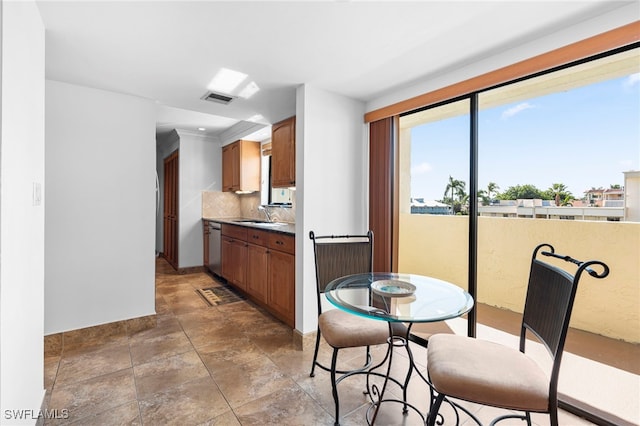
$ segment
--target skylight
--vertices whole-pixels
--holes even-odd
[[[230,95],[227,97],[231,98],[240,97],[247,100],[261,89],[259,87],[255,81],[251,81],[242,87],[242,83],[248,78],[248,74],[226,68],[221,68],[206,88],[211,92],[217,93],[219,96]],[[203,99],[221,102],[219,99],[208,99],[206,94]],[[231,99],[230,98],[221,103],[229,103]]]
[[[238,96],[242,98],[247,99],[254,95],[254,94],[260,90],[260,89],[257,84],[253,81],[252,81],[246,85],[240,92]]]
[[[229,94],[237,87],[247,78],[247,74],[225,68],[221,68],[214,77],[207,87],[210,91],[221,92]]]

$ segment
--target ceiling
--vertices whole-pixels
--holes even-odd
[[[602,0],[556,2],[542,1],[323,1],[225,1],[68,1],[39,0],[38,5],[46,30],[46,78],[146,98],[157,102],[157,132],[161,135],[175,128],[193,131],[204,127],[203,133],[220,139],[253,131],[295,114],[296,87],[305,84],[367,102],[413,83],[518,46],[536,38],[634,2]],[[261,89],[249,99],[237,98],[226,106],[201,100],[217,71],[222,67],[248,74],[246,81],[254,81]]]

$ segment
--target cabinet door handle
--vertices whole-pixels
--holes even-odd
[[[277,239],[276,244],[281,245],[285,244],[281,241],[279,240],[278,240]]]

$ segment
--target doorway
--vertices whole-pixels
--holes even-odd
[[[177,150],[164,159],[164,195],[163,218],[163,256],[176,270],[178,267],[178,194],[179,172],[179,151]]]

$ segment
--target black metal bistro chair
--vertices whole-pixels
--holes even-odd
[[[312,368],[309,376],[314,377],[316,366],[331,373],[332,390],[335,406],[335,425],[339,425],[339,400],[337,386],[342,380],[355,374],[365,373],[371,364],[370,346],[386,344],[389,338],[389,327],[386,321],[378,321],[357,316],[338,309],[323,310],[322,304],[323,294],[327,285],[334,279],[348,275],[372,272],[373,252],[373,234],[370,230],[366,235],[316,236],[312,230],[309,235],[313,242],[316,272],[318,312],[318,326]],[[357,370],[338,370],[336,365],[339,349],[365,347],[365,363]],[[321,335],[333,349],[331,366],[327,367],[317,360]],[[398,333],[406,333],[406,329],[402,323],[395,325]]]
[[[427,370],[434,389],[438,394],[431,408],[427,424],[434,425],[441,405],[445,399],[454,398],[496,407],[524,412],[524,414],[511,414],[496,418],[491,424],[509,418],[521,418],[531,425],[530,412],[550,413],[550,425],[558,425],[557,407],[557,389],[561,360],[577,287],[583,271],[596,278],[605,278],[609,272],[608,266],[600,261],[579,261],[567,256],[557,254],[550,244],[540,244],[533,251],[526,298],[521,328],[519,350],[491,342],[464,336],[437,334],[429,338]],[[524,353],[528,331],[548,349],[552,362],[550,376],[534,361]],[[540,260],[537,255],[559,258],[578,265],[575,275]]]

